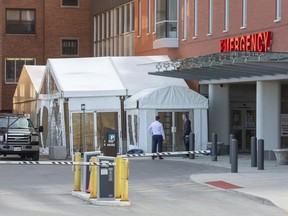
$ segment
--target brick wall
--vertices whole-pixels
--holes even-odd
[[[224,38],[234,37],[238,35],[245,35],[259,32],[272,31],[273,35],[273,44],[272,51],[277,52],[275,51],[283,52],[288,50],[287,38],[286,36],[288,32],[287,26],[288,20],[287,11],[288,13],[288,1],[282,1],[282,17],[281,22],[275,23],[275,1],[267,0],[248,0],[247,23],[247,28],[241,30],[242,22],[242,1],[238,0],[230,0],[230,4],[229,11],[230,15],[228,32],[223,32],[224,28],[224,1],[214,1],[213,10],[213,33],[211,36],[207,36],[208,32],[208,1],[198,1],[198,35],[197,39],[193,39],[194,33],[194,1],[188,1],[187,22],[187,40],[182,41],[183,37],[183,0],[179,0],[180,4],[179,24],[179,48],[167,49],[157,49],[153,50],[153,42],[156,38],[154,34],[147,35],[147,4],[143,0],[142,7],[142,22],[141,37],[137,37],[138,27],[138,1],[135,2],[135,51],[136,55],[159,54],[167,54],[172,58],[182,58],[215,53],[219,52],[219,41]],[[154,13],[152,8],[151,20],[152,30],[154,27]],[[154,0],[152,0],[151,4],[154,8]]]
[[[138,18],[138,1],[135,1],[135,55],[153,55],[166,54],[172,59],[178,59],[215,53],[220,52],[219,43],[221,39],[260,32],[268,31],[272,31],[273,35],[272,48],[273,52],[288,52],[288,30],[287,26],[288,22],[288,1],[282,1],[282,15],[281,22],[275,23],[275,1],[267,0],[249,0],[247,8],[247,28],[241,29],[242,25],[242,0],[230,0],[229,12],[230,16],[229,21],[229,32],[223,32],[224,28],[224,1],[214,0],[213,11],[213,33],[211,36],[207,36],[208,32],[208,15],[209,1],[198,0],[198,35],[197,39],[193,39],[194,33],[194,1],[187,1],[187,39],[183,41],[183,4],[184,0],[179,0],[179,48],[171,48],[153,49],[153,42],[156,38],[155,34],[146,34],[147,30],[147,22],[148,10],[146,1],[142,1],[142,18],[141,22],[142,26],[141,30],[142,34],[139,38],[136,33],[139,31]],[[154,29],[154,0],[151,0],[152,9],[151,16],[151,28]],[[193,89],[197,90],[197,84],[189,82],[190,86],[194,86]]]
[[[2,44],[1,60],[0,65],[2,75],[1,78],[0,90],[1,90],[0,110],[5,111],[12,111],[12,100],[16,86],[16,84],[5,84],[5,58],[36,58],[37,65],[46,65],[47,58],[68,57],[70,56],[61,56],[61,38],[68,38],[70,37],[79,39],[79,55],[74,57],[85,57],[92,56],[92,22],[93,20],[91,6],[91,0],[79,0],[79,7],[70,8],[68,7],[61,7],[61,0],[51,0],[47,1],[31,0],[20,1],[18,0],[2,0],[0,6],[3,19],[1,19],[2,33],[0,39],[0,44]],[[5,12],[6,8],[27,8],[36,10],[36,35],[5,35]]]

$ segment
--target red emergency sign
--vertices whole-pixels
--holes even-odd
[[[237,37],[229,38],[221,40],[220,41],[220,52],[241,51],[262,52],[268,52],[270,49],[272,34],[272,32],[268,31],[264,32],[253,34]]]

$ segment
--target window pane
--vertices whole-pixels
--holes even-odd
[[[16,10],[7,10],[7,21],[19,21],[20,19],[20,11]]]
[[[6,15],[7,16],[6,19],[6,33],[11,33],[9,34],[18,33],[20,30],[20,11],[16,10],[7,10]]]
[[[126,13],[127,18],[126,19],[127,32],[130,32],[131,31],[130,26],[130,6],[129,3],[126,7],[127,10]]]
[[[78,0],[62,0],[62,5],[65,6],[78,6]]]
[[[21,25],[22,23],[21,28],[21,33],[35,33],[35,11],[29,10],[23,10],[25,11],[21,11],[21,21],[22,19]]]
[[[132,30],[130,31],[134,31],[135,30],[134,21],[134,13],[135,15],[134,10],[134,2],[130,3],[133,5],[131,6],[132,12],[132,17],[131,15],[132,19],[131,22]]]
[[[156,8],[157,6],[156,18],[156,22],[160,22],[166,20],[166,0],[157,0],[157,4]]]
[[[62,40],[62,54],[65,55],[77,55],[78,53],[78,40]]]
[[[25,61],[23,60],[17,60],[16,63],[16,81],[17,83],[20,76],[23,66],[25,63]]]
[[[168,9],[167,20],[177,20],[177,1],[173,0],[168,0]]]
[[[160,38],[166,38],[166,31],[167,27],[166,22],[161,22],[163,23],[156,24],[157,39]]]
[[[116,8],[116,24],[115,22],[116,28],[116,36],[120,35],[119,34],[119,21],[120,17],[119,12],[119,8]]]
[[[6,82],[15,82],[15,61],[13,60],[7,60],[6,58]]]
[[[35,59],[26,59],[25,64],[26,65],[35,65]]]

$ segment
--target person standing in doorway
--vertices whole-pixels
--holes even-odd
[[[189,137],[191,132],[191,120],[190,122],[188,115],[183,113],[182,118],[184,122],[183,135],[183,141],[185,146],[185,150],[188,151],[189,151],[189,147],[190,141]],[[185,155],[188,157],[189,157],[189,154]]]
[[[152,124],[148,127],[148,131],[151,135],[152,133],[152,153],[156,153],[157,147],[158,145],[158,153],[160,153],[162,152],[163,140],[165,140],[165,137],[163,125],[160,121],[160,117],[158,116],[156,116],[155,119],[155,121],[151,123]],[[152,156],[152,160],[154,160],[156,156]],[[163,159],[163,157],[161,156],[159,156],[159,159]]]

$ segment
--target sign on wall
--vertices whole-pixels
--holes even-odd
[[[272,36],[272,32],[268,31],[264,32],[252,34],[236,37],[229,38],[221,40],[220,41],[220,52],[240,51],[261,52],[266,52],[270,51],[270,48]]]

